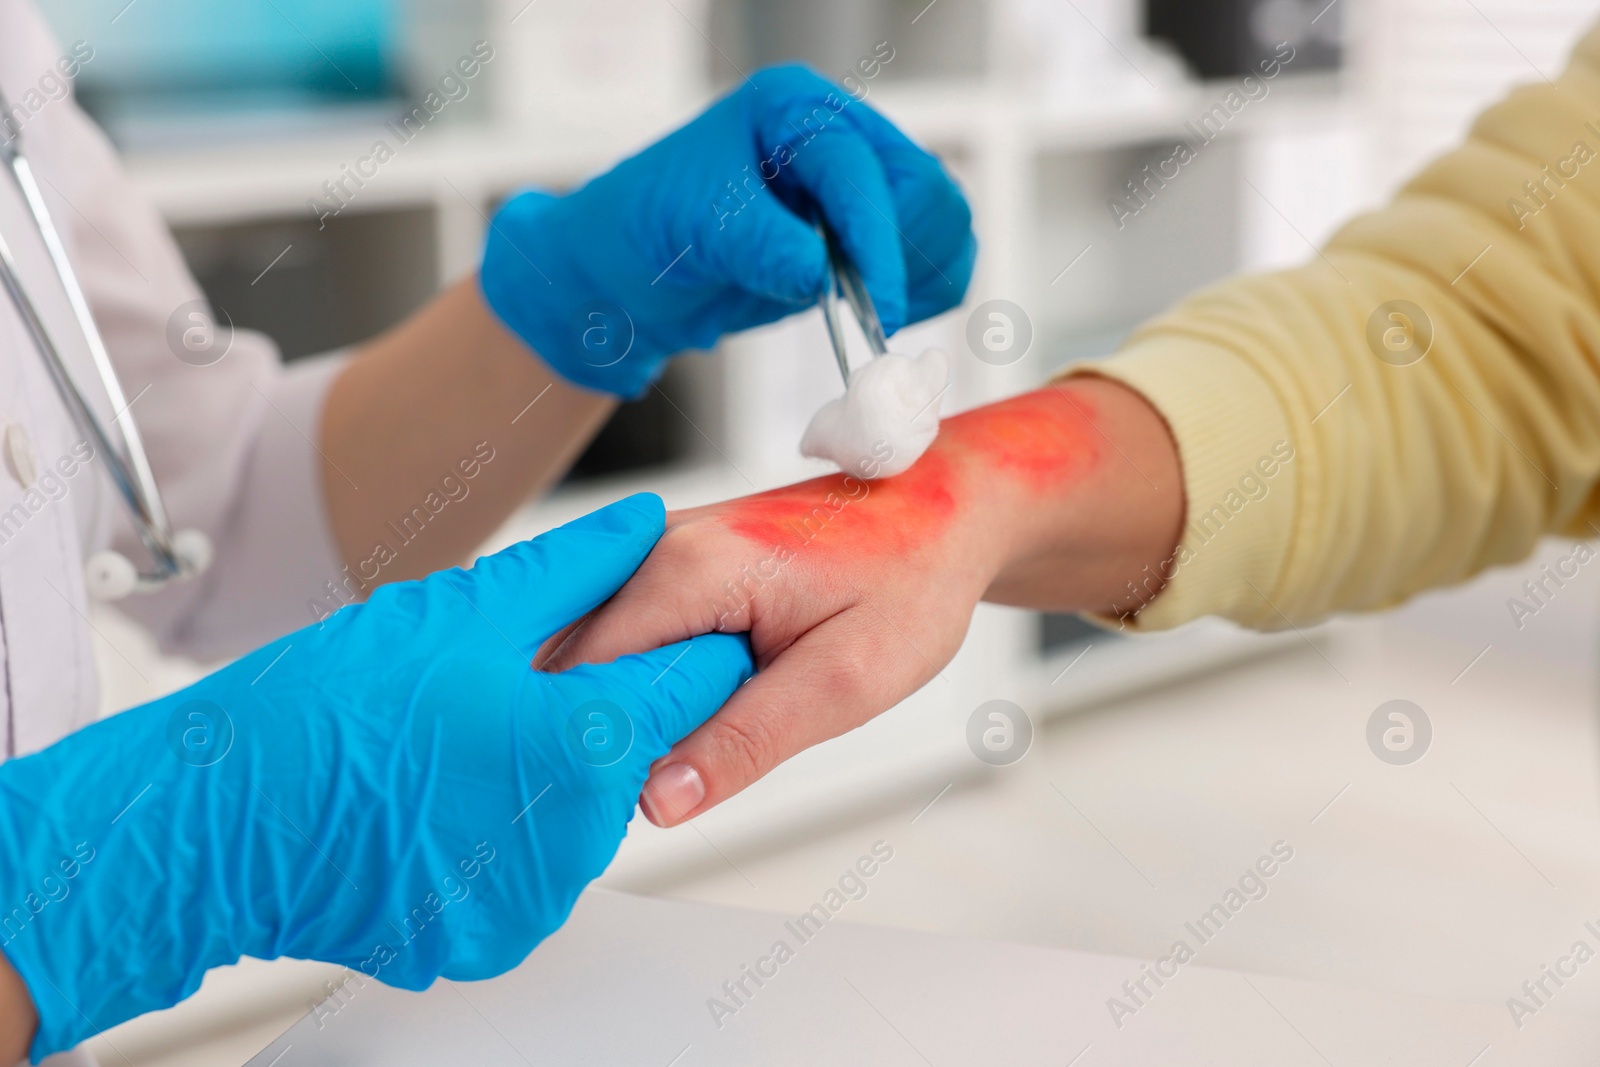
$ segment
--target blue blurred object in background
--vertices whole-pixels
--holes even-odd
[[[400,53],[404,15],[397,0],[165,0],[51,0],[41,6],[63,44],[83,39],[94,48],[94,59],[83,67],[77,86],[82,103],[116,134],[180,116],[304,113],[309,110],[346,110],[403,95]]]

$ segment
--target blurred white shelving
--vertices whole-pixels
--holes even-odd
[[[442,283],[475,267],[488,217],[498,199],[529,183],[561,188],[576,182],[646,142],[672,122],[645,118],[638,109],[595,107],[540,125],[429,128],[404,145],[384,126],[303,140],[135,153],[126,158],[130,170],[173,226],[219,225],[272,220],[316,221],[311,200],[334,204],[323,183],[342,179],[343,168],[368,155],[378,137],[397,147],[394,157],[382,166],[346,199],[339,216],[421,209],[433,211],[439,251],[435,270]]]
[[[1367,90],[1374,102],[1377,180],[1384,189],[1398,184],[1436,155],[1460,141],[1474,117],[1514,86],[1559,77],[1576,40],[1600,18],[1600,6],[1589,0],[1478,0],[1466,5],[1447,0],[1389,0],[1361,5],[1358,61]]]

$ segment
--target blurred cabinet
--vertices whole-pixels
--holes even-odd
[[[1274,57],[1282,43],[1292,46],[1298,54],[1296,61],[1302,69],[1329,69],[1339,66],[1343,53],[1342,7],[1331,0],[1145,0],[1147,33],[1172,44],[1199,75],[1210,78],[1235,77],[1256,73],[1261,63]]]
[[[1391,188],[1463,137],[1472,119],[1515,85],[1553,79],[1563,71],[1577,36],[1600,21],[1600,7],[1591,0],[1476,0],[1466,5],[1449,0],[1370,0],[1355,9],[1354,53],[1374,124],[1376,180],[1380,188]]]
[[[187,261],[211,301],[235,327],[263,330],[272,336],[287,361],[356,343],[392,325],[433,294],[437,281],[432,265],[437,257],[435,221],[431,210],[419,207],[381,212],[349,214],[321,226],[310,216],[178,225],[173,229]],[[358,287],[347,283],[353,276],[364,280]]]

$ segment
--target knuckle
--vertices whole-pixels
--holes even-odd
[[[774,722],[766,715],[740,715],[713,722],[704,741],[718,792],[732,794],[763,776],[781,760],[784,748]]]

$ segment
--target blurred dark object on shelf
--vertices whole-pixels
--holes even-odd
[[[745,72],[776,63],[802,62],[855,93],[849,77],[861,78],[864,62],[883,58],[886,49],[895,57],[873,76],[889,81],[935,78],[978,78],[984,73],[988,43],[988,0],[906,0],[727,0],[708,0],[708,73],[713,83],[726,88],[738,84]]]
[[[683,369],[675,364],[669,366],[660,384],[640,399],[621,404],[570,470],[566,480],[570,482],[616,475],[676,463],[688,456],[692,430],[682,412],[669,397],[669,393],[681,395],[685,392],[679,381]]]
[[[1170,42],[1200,78],[1228,78],[1262,73],[1262,63],[1280,62],[1290,72],[1333,69],[1341,65],[1343,36],[1342,5],[1338,0],[1146,0],[1146,32],[1149,37]],[[1283,63],[1282,45],[1293,47],[1293,60]]]
[[[276,340],[286,361],[355,344],[390,328],[430,298],[438,284],[433,271],[435,219],[426,209],[349,214],[329,221],[323,229],[310,219],[178,227],[175,234],[190,266],[217,312],[236,328],[261,330]],[[693,429],[687,419],[705,419],[689,401],[695,390],[684,380],[689,368],[674,366],[645,398],[621,405],[575,464],[568,480],[611,476],[678,462],[689,454]],[[353,286],[347,280],[358,275],[368,284]]]
[[[1077,615],[1046,613],[1039,616],[1040,625],[1038,651],[1046,657],[1081,648],[1092,643],[1119,640],[1123,635],[1092,623]]]
[[[193,274],[211,303],[235,328],[260,330],[275,339],[286,361],[351,345],[393,326],[428,299],[438,287],[433,267],[435,222],[430,210],[414,209],[401,211],[349,212],[321,226],[309,216],[273,220],[175,227],[175,235]]]

